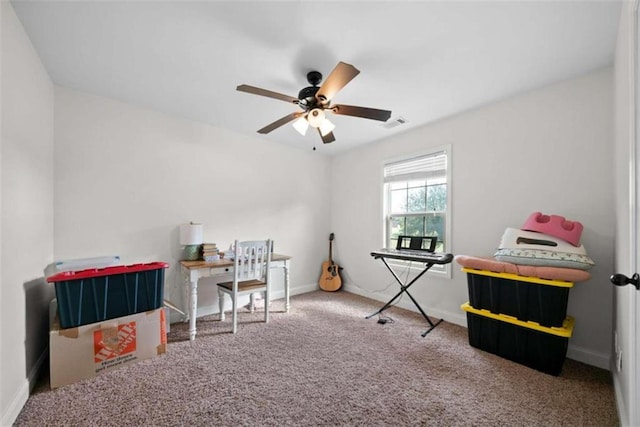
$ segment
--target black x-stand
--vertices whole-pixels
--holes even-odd
[[[443,318],[434,323],[430,319],[413,296],[409,293],[408,288],[411,286],[431,268],[434,264],[446,264],[451,262],[453,258],[453,254],[437,254],[429,252],[422,254],[416,254],[415,251],[399,251],[375,251],[370,254],[376,259],[380,259],[391,273],[400,286],[400,291],[383,306],[378,310],[370,315],[366,316],[366,320],[381,313],[389,307],[402,293],[406,293],[424,317],[430,326],[429,329],[422,333],[422,337],[424,337],[443,321]],[[423,270],[407,284],[403,283],[399,277],[387,262],[385,258],[398,259],[425,263]]]

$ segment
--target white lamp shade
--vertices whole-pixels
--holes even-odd
[[[191,223],[189,224],[182,224],[180,227],[180,245],[199,245],[203,243],[203,228],[202,224]]]
[[[293,122],[293,127],[303,136],[305,135],[309,125],[309,124],[307,120],[304,116],[297,119],[297,120]]]
[[[322,136],[325,136],[331,132],[335,129],[335,125],[327,119],[325,119],[321,124],[319,128],[320,132]]]
[[[307,119],[309,123],[312,127],[319,128],[321,125],[325,120],[325,114],[323,110],[319,108],[313,108],[315,109],[311,110],[307,116]]]

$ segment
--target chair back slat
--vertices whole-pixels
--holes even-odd
[[[249,241],[242,242],[235,240],[234,267],[234,274],[236,277],[236,281],[244,281],[254,279],[262,280],[266,282],[270,267],[271,251],[271,240]]]
[[[221,282],[217,283],[218,290],[220,317],[221,322],[225,319],[224,302],[224,295],[229,294],[232,304],[232,333],[237,332],[239,297],[245,295],[250,295],[249,309],[252,314],[255,310],[254,295],[260,293],[264,295],[264,322],[269,323],[270,281],[270,273],[271,251],[274,243],[270,239],[266,240],[242,241],[235,240],[234,249],[228,256],[233,256],[233,282]]]

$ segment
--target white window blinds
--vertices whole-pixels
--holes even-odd
[[[416,179],[425,179],[442,178],[446,177],[447,159],[446,150],[438,152],[384,165],[384,182],[410,181]]]

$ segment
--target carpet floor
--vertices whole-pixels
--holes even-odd
[[[194,342],[189,341],[187,324],[171,324],[167,354],[116,369],[52,391],[45,373],[15,422],[16,426],[494,426],[615,426],[619,424],[610,372],[567,359],[558,378],[469,346],[466,328],[444,322],[423,338],[426,323],[420,314],[393,306],[384,313],[393,320],[383,325],[364,317],[379,308],[383,303],[345,292],[330,293],[318,291],[292,297],[290,314],[284,314],[283,300],[271,301],[272,317],[268,324],[262,323],[263,312],[241,312],[238,334],[230,334],[230,316],[222,323],[214,316],[198,318],[198,334]]]

